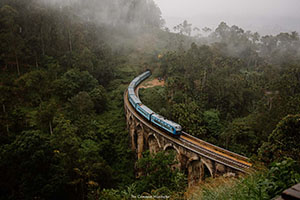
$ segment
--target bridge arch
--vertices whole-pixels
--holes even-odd
[[[130,115],[129,113],[128,120],[129,125],[130,124],[134,123],[134,118],[131,113]]]
[[[225,166],[222,164],[216,162],[215,165],[215,176],[218,176],[226,173],[226,171],[227,171]]]
[[[170,143],[169,143],[165,145],[163,149],[165,151],[168,149],[172,149],[176,150],[177,154],[180,155],[180,152],[178,148],[172,144]]]
[[[198,156],[194,156],[190,158],[189,159],[187,162],[186,166],[188,167],[189,166],[191,162],[196,161],[201,161],[201,160]]]
[[[202,178],[204,181],[205,177],[206,175],[207,177],[206,168],[209,172],[209,175],[212,177],[214,177],[213,166],[213,165],[210,160],[207,160],[202,158],[201,161],[203,164],[203,174]]]
[[[198,183],[202,180],[203,172],[203,164],[198,156],[193,156],[195,157],[192,157],[187,161],[186,170],[188,178],[188,183],[189,187]]]
[[[177,161],[177,164],[175,164],[171,167],[174,169],[176,168],[180,169],[181,167],[181,155],[179,149],[174,145],[170,143],[169,143],[165,145],[163,149],[164,151],[168,152],[169,150],[173,151],[172,150],[176,152],[175,160]]]
[[[152,153],[156,153],[161,149],[161,145],[160,142],[155,133],[151,132],[147,137],[146,140],[151,154]]]

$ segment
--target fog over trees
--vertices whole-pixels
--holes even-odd
[[[195,26],[201,28],[206,26],[215,29],[221,21],[224,21],[231,26],[236,25],[246,30],[250,30],[262,34],[278,34],[282,32],[300,31],[299,23],[300,17],[298,10],[300,6],[300,2],[296,0],[266,0],[262,1],[256,0],[249,1],[229,0],[225,1],[219,0],[204,1],[192,0],[183,1],[177,0],[173,0],[171,4],[168,0],[155,0],[155,1],[162,11],[162,15],[166,22],[167,27],[171,28],[184,20],[187,20]]]

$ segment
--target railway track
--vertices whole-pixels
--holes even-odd
[[[217,153],[217,154],[235,161],[242,164],[243,166],[247,167],[251,167],[252,165],[252,164],[248,162],[248,158],[235,153],[222,148],[214,145],[210,143],[204,141],[191,135],[186,133],[187,132],[182,132],[181,139],[187,142],[188,143],[190,143],[199,147],[205,148],[208,151]]]
[[[247,173],[248,169],[249,168],[253,165],[252,164],[248,162],[239,160],[235,158],[220,152],[212,149],[208,147],[202,145],[196,142],[197,141],[190,140],[183,136],[181,136],[180,139],[186,146],[192,148],[196,152],[204,157],[208,158],[226,166],[228,166],[237,170],[240,171]]]

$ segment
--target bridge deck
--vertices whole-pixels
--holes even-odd
[[[206,146],[202,144],[198,141],[194,139],[190,139],[192,138],[185,136],[187,135],[182,135],[181,137],[185,140],[186,140],[198,146],[202,146],[201,147],[218,154],[218,155],[229,158],[229,159],[234,160],[247,166],[251,167],[252,165],[252,164],[244,160],[238,159],[232,156],[219,151],[210,147]]]

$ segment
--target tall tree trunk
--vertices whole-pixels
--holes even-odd
[[[72,52],[72,42],[71,37],[70,28],[68,29],[68,33],[69,47],[69,51]]]
[[[70,26],[68,29],[68,40],[69,52],[72,53],[72,42],[71,37]],[[69,62],[69,65],[72,67],[73,66],[72,55],[71,54],[68,56],[69,60],[68,58]]]
[[[202,80],[201,88],[201,92],[202,91],[206,82],[207,71],[205,69],[204,74],[204,76]]]
[[[20,73],[19,62],[16,50],[15,48],[15,58],[16,62],[17,70],[18,75],[20,75]]]
[[[250,64],[251,58],[248,59],[247,68],[248,68]]]
[[[41,25],[40,32],[40,39],[42,51],[42,55],[45,55],[45,47],[43,35],[42,27]]]
[[[49,123],[49,127],[51,136],[53,133],[52,124],[50,120]]]
[[[37,70],[39,68],[37,56],[37,53],[35,51],[35,63]]]

